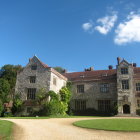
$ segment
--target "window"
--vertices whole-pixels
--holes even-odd
[[[110,104],[111,104],[110,100],[98,100],[98,110],[103,112],[108,111],[110,111]]]
[[[53,81],[53,85],[57,85],[57,80],[54,76]]]
[[[100,87],[100,92],[105,93],[109,92],[109,84],[101,84]]]
[[[36,76],[30,76],[30,83],[35,83],[36,81]]]
[[[128,68],[121,68],[121,74],[128,74]]]
[[[31,70],[37,70],[37,65],[32,65],[31,68]]]
[[[84,93],[84,85],[77,85],[77,93]]]
[[[129,81],[127,80],[122,80],[122,89],[129,89]]]
[[[75,110],[86,110],[86,101],[84,100],[75,100]]]
[[[140,107],[140,100],[137,100],[137,106]]]
[[[136,91],[140,91],[140,83],[136,83]]]
[[[37,88],[28,88],[27,95],[27,100],[30,99],[34,100],[35,99],[36,89]]]

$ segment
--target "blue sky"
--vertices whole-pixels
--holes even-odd
[[[65,68],[70,71],[82,71],[86,68],[93,66],[95,70],[102,69],[107,69],[108,65],[116,66],[116,57],[120,56],[120,57],[124,58],[130,62],[136,62],[139,67],[140,65],[140,0],[68,0],[0,0],[0,47],[1,51],[0,56],[0,67],[6,64],[20,64],[24,66],[28,63],[28,59],[35,54],[45,63],[51,66],[60,66]]]

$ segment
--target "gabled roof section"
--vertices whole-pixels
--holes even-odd
[[[119,63],[121,64],[125,64],[129,65],[129,63],[124,59]]]
[[[35,60],[39,61],[44,68],[48,68],[49,66],[41,61],[35,54],[33,57],[33,58],[30,59],[31,62],[31,60]]]

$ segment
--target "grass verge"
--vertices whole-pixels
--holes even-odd
[[[115,131],[121,131],[132,132],[130,131],[135,132],[139,132],[140,130],[140,119],[95,119],[93,120],[85,120],[74,122],[73,125],[80,127],[92,129],[102,130]]]
[[[0,121],[0,139],[9,140],[10,140],[10,135],[11,137],[13,127],[13,123],[9,121],[1,120]]]

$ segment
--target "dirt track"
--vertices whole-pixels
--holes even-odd
[[[7,119],[13,122],[17,125],[16,128],[14,136],[16,139],[17,140],[140,140],[140,132],[117,132],[109,131],[95,130],[80,128],[72,125],[72,123],[78,120],[91,119],[93,118],[56,118],[54,119]]]

